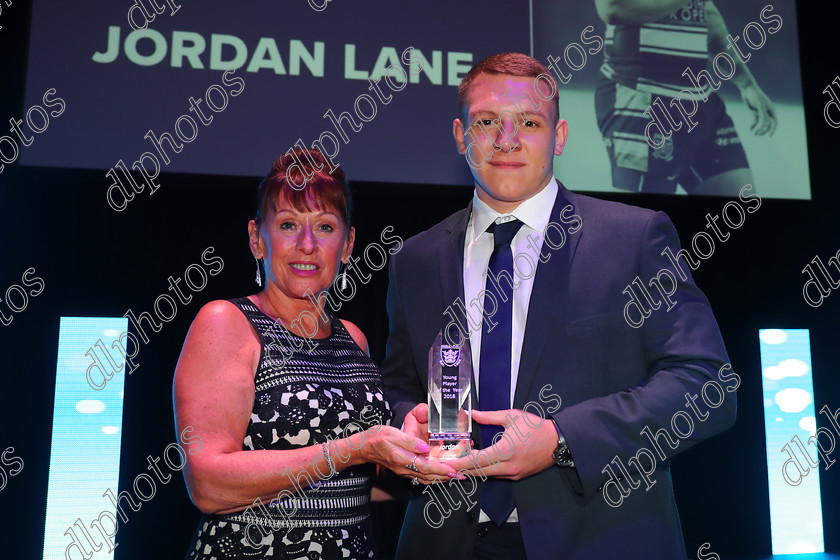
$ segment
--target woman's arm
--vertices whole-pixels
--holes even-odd
[[[290,450],[241,450],[254,402],[254,374],[259,358],[260,347],[258,339],[245,316],[231,302],[215,301],[203,307],[190,328],[176,369],[173,387],[176,427],[178,432],[189,426],[204,443],[200,451],[194,455],[189,455],[184,472],[192,502],[204,513],[226,513],[240,511],[252,505],[256,498],[271,501],[283,490],[295,491],[299,483],[305,485],[308,477],[317,483],[320,473],[328,473],[330,469],[320,445]],[[425,452],[422,442],[388,426],[379,426],[336,441],[327,448],[336,471],[367,462],[375,462],[397,471],[407,471],[401,466],[410,463],[415,453]],[[429,463],[424,470],[445,476],[450,469]],[[417,465],[422,467],[426,462],[418,458]]]

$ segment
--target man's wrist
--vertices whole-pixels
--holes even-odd
[[[574,462],[572,459],[570,450],[556,420],[552,417],[551,419],[556,431],[558,439],[558,443],[552,454],[552,459],[555,465],[564,468],[574,468]]]
[[[558,438],[558,442],[565,442],[565,438],[562,433],[558,424],[555,419],[552,417],[550,419],[556,431]]]

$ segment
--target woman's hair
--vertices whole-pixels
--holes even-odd
[[[259,186],[257,193],[257,208],[255,220],[259,226],[265,218],[270,204],[275,205],[281,196],[285,197],[294,208],[299,211],[328,210],[335,211],[349,230],[352,203],[344,172],[315,149],[295,149],[288,152],[273,163],[271,170]]]

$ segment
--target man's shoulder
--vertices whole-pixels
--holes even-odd
[[[428,255],[436,255],[441,241],[451,235],[458,235],[460,230],[465,228],[467,215],[469,211],[469,206],[452,214],[428,229],[421,232],[407,239],[403,249],[400,253],[417,257],[422,257]]]
[[[606,233],[641,231],[648,225],[657,212],[653,210],[615,201],[606,200],[570,191],[563,186],[562,193],[555,202],[554,214],[560,213],[562,221],[568,219],[566,207],[570,205],[581,218],[583,228],[596,228]],[[410,260],[414,262],[428,258],[437,258],[441,242],[452,235],[458,235],[465,232],[470,206],[456,212],[429,228],[407,239],[403,248],[398,255],[400,260]]]
[[[566,191],[568,199],[582,219],[584,228],[591,224],[612,229],[616,228],[620,229],[630,227],[644,227],[657,212],[653,210],[615,201],[605,200],[587,195]]]

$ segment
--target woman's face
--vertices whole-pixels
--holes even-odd
[[[292,299],[305,299],[310,291],[313,296],[328,289],[337,275],[341,262],[347,262],[352,252],[355,233],[354,228],[347,228],[338,213],[331,209],[317,208],[310,211],[298,211],[281,194],[274,208],[270,208],[258,229],[253,219],[249,225],[252,250],[257,258],[265,258],[266,289],[270,291],[276,290]]]

